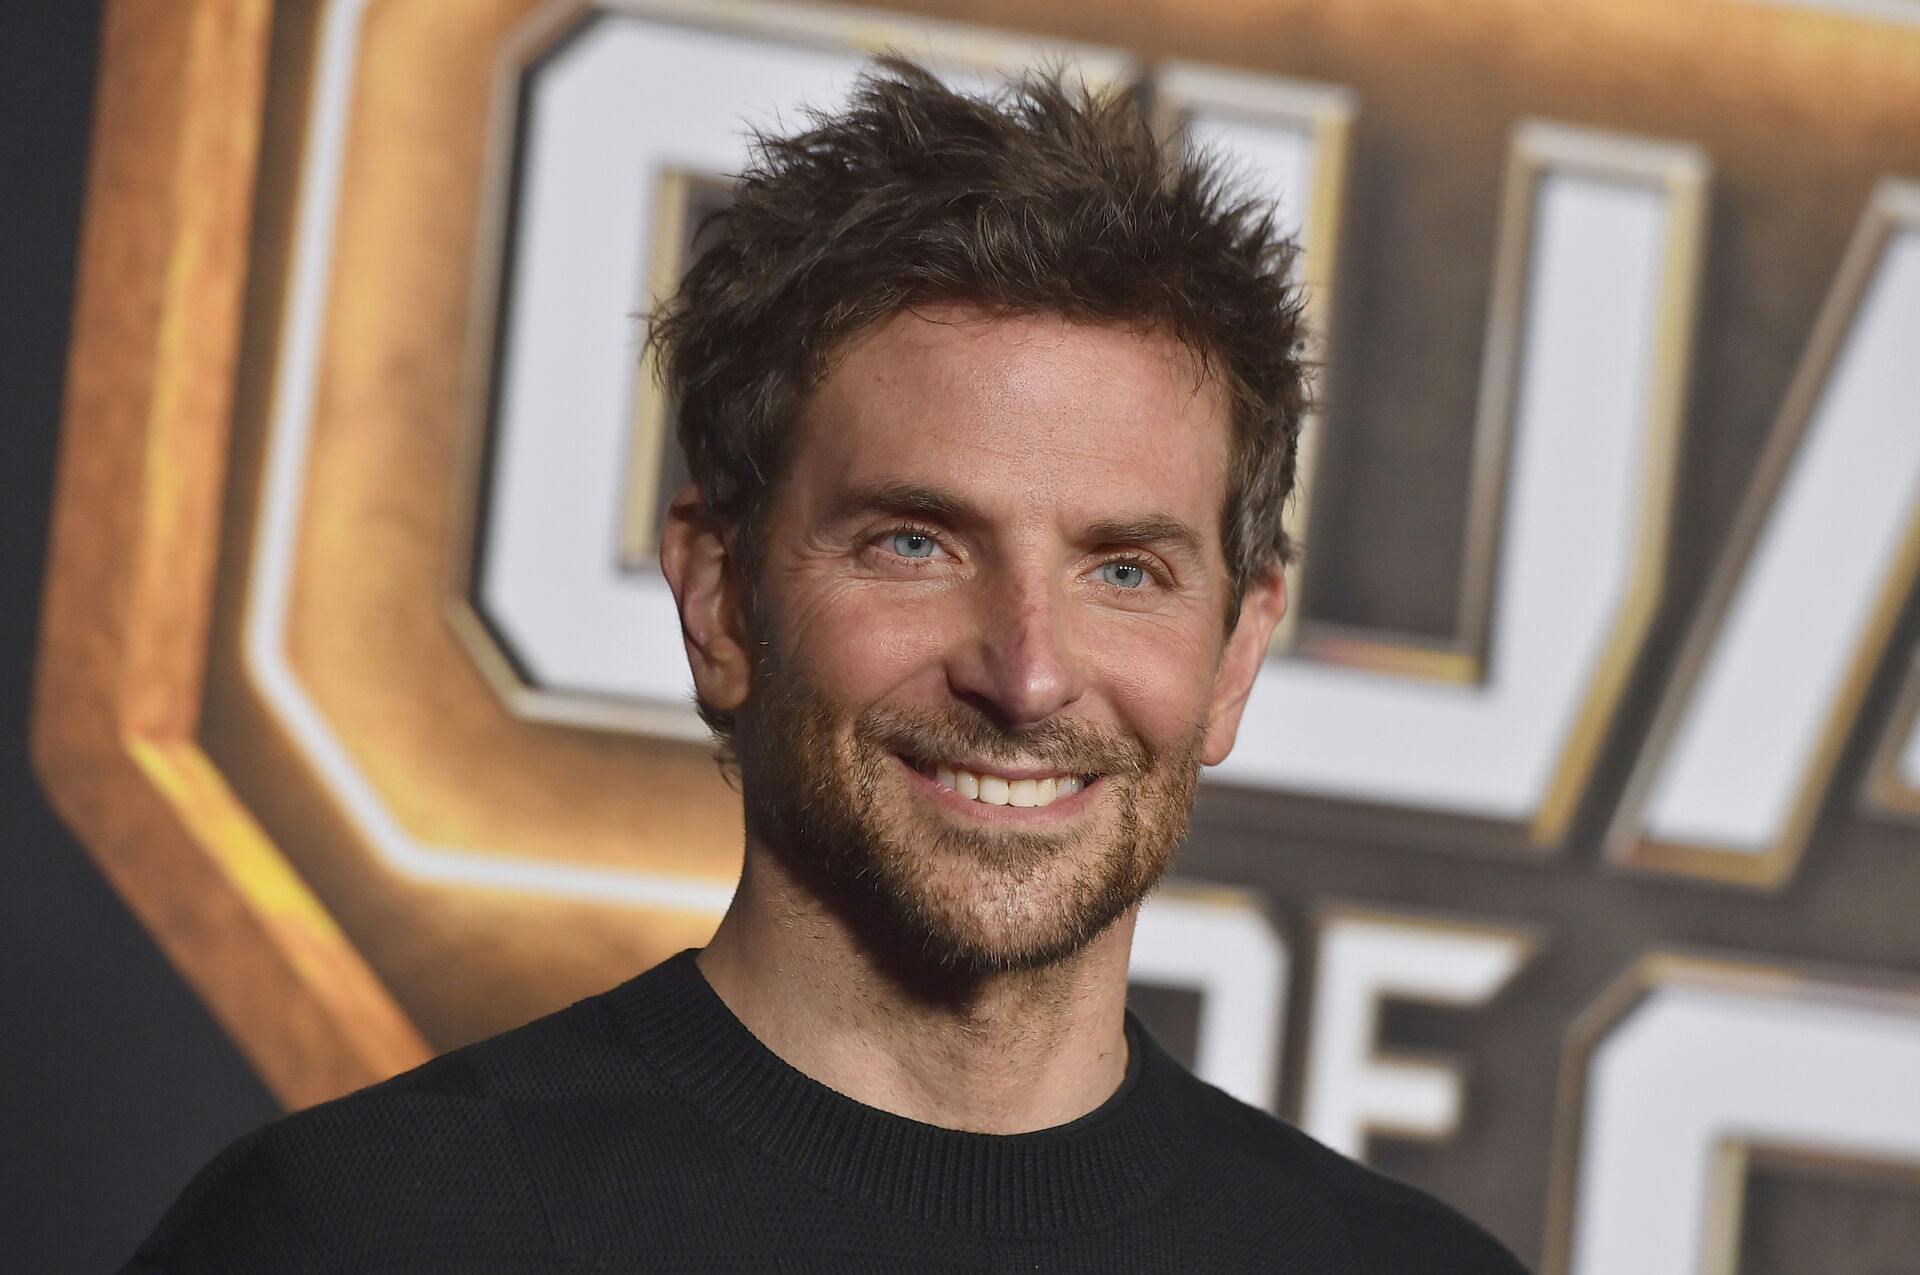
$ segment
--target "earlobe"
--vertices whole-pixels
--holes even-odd
[[[1273,633],[1288,608],[1288,598],[1284,568],[1275,562],[1249,582],[1235,628],[1229,636],[1216,677],[1201,760],[1207,766],[1218,765],[1231,752],[1252,685],[1264,663]]]
[[[676,603],[687,656],[700,702],[711,709],[732,713],[746,700],[751,680],[751,664],[736,562],[724,530],[707,511],[699,486],[689,484],[674,496],[661,537],[659,561]]]

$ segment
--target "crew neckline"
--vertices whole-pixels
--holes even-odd
[[[734,1015],[704,977],[690,948],[606,995],[603,1003],[628,1041],[702,1114],[745,1144],[829,1187],[921,1223],[996,1233],[1033,1233],[1092,1225],[1136,1211],[1167,1188],[1192,1146],[1194,1134],[1176,1099],[1180,1067],[1160,1049],[1130,1012],[1125,1023],[1130,1053],[1125,1077],[1116,1092],[1097,1108],[1066,1124],[1027,1133],[1003,1135],[948,1129],[868,1106],[805,1075],[770,1050]]]

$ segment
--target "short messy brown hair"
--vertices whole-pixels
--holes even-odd
[[[1245,192],[1218,157],[1157,135],[1138,89],[1096,91],[1060,68],[1030,72],[985,99],[952,89],[913,61],[887,55],[862,76],[843,111],[808,113],[808,128],[787,137],[758,132],[730,202],[701,233],[706,243],[676,291],[651,314],[648,337],[677,418],[678,439],[709,514],[734,532],[749,576],[760,553],[762,521],[804,402],[848,338],[889,315],[923,302],[960,301],[1008,311],[1162,327],[1194,352],[1228,393],[1232,408],[1231,461],[1221,531],[1230,579],[1229,629],[1255,574],[1294,555],[1281,515],[1294,484],[1298,433],[1307,406],[1301,297],[1291,277],[1297,247],[1276,225],[1270,204]],[[723,740],[731,725],[701,709]]]

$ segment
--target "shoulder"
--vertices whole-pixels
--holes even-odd
[[[1430,1194],[1387,1177],[1325,1146],[1303,1131],[1194,1078],[1188,1098],[1204,1147],[1259,1187],[1317,1207],[1339,1225],[1358,1270],[1368,1275],[1417,1271],[1427,1275],[1525,1275],[1525,1269],[1508,1250],[1471,1219]]]
[[[134,1270],[200,1271],[365,1269],[417,1253],[457,1264],[459,1253],[493,1256],[546,1250],[547,1230],[523,1132],[527,1109],[548,1104],[561,1111],[608,1088],[646,1089],[646,1070],[605,1025],[597,1000],[590,1000],[512,1031],[447,1054],[377,1085],[280,1119],[234,1142],[197,1175],[139,1251]]]

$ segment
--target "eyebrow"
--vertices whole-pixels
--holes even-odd
[[[910,482],[889,482],[850,488],[830,506],[829,520],[838,521],[875,513],[922,517],[951,525],[984,521],[973,505],[948,491]],[[1137,545],[1204,559],[1204,540],[1194,528],[1168,514],[1096,520],[1084,529],[1082,536],[1090,545]]]
[[[1203,543],[1199,534],[1184,522],[1167,515],[1148,515],[1136,518],[1097,521],[1089,526],[1086,533],[1090,540],[1100,544],[1119,544],[1138,545],[1185,554],[1197,560],[1204,559]]]
[[[953,494],[923,485],[904,482],[889,482],[851,488],[842,494],[829,508],[829,520],[835,522],[871,513],[910,515],[952,523],[978,520],[978,515],[971,505]]]

